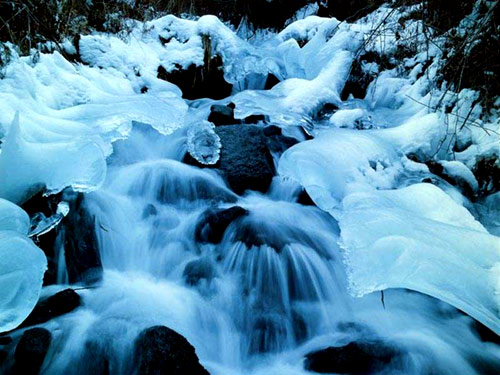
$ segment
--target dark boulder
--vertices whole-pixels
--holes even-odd
[[[240,206],[235,206],[230,208],[216,210],[210,209],[203,214],[202,213],[202,218],[195,228],[195,238],[197,242],[218,244],[222,239],[225,231],[230,224],[239,217],[247,215],[248,211]]]
[[[102,266],[95,228],[95,219],[89,212],[85,205],[84,196],[82,193],[68,193],[68,197],[70,202],[70,212],[63,221],[64,227],[64,243],[66,266],[70,283],[77,283],[92,284],[98,281],[102,278]]]
[[[220,170],[227,180],[230,186],[236,193],[240,194],[248,189],[266,192],[269,187],[274,175],[274,167],[271,155],[267,146],[267,141],[262,128],[254,126],[225,125],[217,127],[216,131],[221,141],[222,146],[220,154],[220,161],[214,166]]]
[[[138,375],[209,375],[208,371],[201,365],[195,351],[195,348],[182,336],[176,332],[164,326],[154,326],[143,331],[139,336],[135,344],[135,356]]]
[[[242,121],[246,124],[257,124],[260,122],[264,122],[268,121],[268,117],[262,114],[255,114],[253,115],[248,116]]]
[[[110,363],[109,354],[106,349],[105,344],[99,343],[95,341],[86,341],[83,352],[80,357],[77,364],[78,372],[77,370],[78,375],[110,375]],[[72,366],[76,366],[73,363]]]
[[[41,368],[51,343],[52,337],[51,333],[47,329],[41,328],[33,328],[24,332],[16,348],[14,355],[14,363],[12,371],[12,375],[35,375],[39,374]]]
[[[269,125],[271,126],[268,126],[263,129],[264,135],[268,136],[281,135],[282,135],[282,130],[279,126],[273,125]]]
[[[392,362],[399,355],[397,351],[383,342],[377,340],[372,341],[358,342],[351,342],[345,346],[335,347],[331,347],[311,353],[306,356],[305,367],[307,370],[319,373],[331,373],[357,375],[364,375],[377,374]]]
[[[198,285],[201,280],[209,282],[215,277],[216,273],[212,265],[208,259],[198,259],[192,261],[187,264],[183,272],[183,276],[187,284],[192,285]]]
[[[25,327],[40,324],[48,321],[54,318],[70,312],[80,306],[81,302],[80,296],[72,289],[65,289],[48,298],[39,301],[33,310],[20,327]]]
[[[272,136],[268,136],[267,139],[267,143],[269,150],[273,153],[281,154],[289,148],[293,146],[299,142],[294,138],[282,135],[274,135]]]
[[[211,110],[210,114],[207,120],[211,122],[216,126],[223,125],[231,125],[240,123],[240,120],[236,120],[234,117],[234,107],[230,106],[220,105],[212,105],[210,110]]]
[[[163,66],[159,66],[157,72],[157,78],[168,81],[176,85],[180,88],[185,99],[192,100],[203,98],[209,98],[217,100],[228,97],[232,91],[232,85],[226,81],[224,77],[223,62],[221,56],[217,55],[211,56],[212,49],[210,37],[205,35],[202,36],[204,51],[204,61],[203,65],[199,66],[192,64],[185,69],[178,65],[171,71],[167,71]]]

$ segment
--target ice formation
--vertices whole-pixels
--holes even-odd
[[[411,8],[395,11],[385,6],[353,24],[314,16],[291,23],[281,33],[261,32],[245,39],[243,30],[236,32],[211,15],[189,20],[170,16],[143,23],[131,23],[129,32],[118,36],[98,32],[82,37],[79,44],[82,64],[71,64],[58,53],[41,53],[38,59],[14,56],[0,84],[0,331],[13,329],[26,317],[38,299],[47,262],[42,252],[27,238],[31,218],[17,206],[36,192],[56,193],[67,187],[85,192],[89,210],[96,218],[97,236],[104,269],[103,284],[82,292],[84,307],[57,320],[60,355],[47,364],[46,374],[60,374],[80,363],[90,343],[108,348],[117,374],[124,372],[138,330],[153,324],[170,324],[194,344],[202,362],[213,375],[238,374],[303,374],[303,357],[307,352],[351,340],[337,328],[342,324],[365,326],[366,330],[394,343],[408,355],[404,373],[415,375],[435,370],[442,374],[477,375],[474,363],[485,361],[498,365],[498,348],[481,341],[471,328],[473,320],[456,312],[452,305],[500,334],[500,255],[499,192],[476,202],[445,179],[431,174],[424,161],[439,161],[445,176],[465,182],[476,195],[481,185],[472,171],[478,157],[499,156],[498,119],[481,119],[476,93],[466,89],[455,95],[432,86],[442,55],[434,44],[403,60],[397,68],[385,70],[374,61],[361,67],[377,74],[363,98],[342,100],[341,93],[361,47],[378,54],[393,51],[402,40],[418,33],[418,21],[409,21],[397,40],[398,22]],[[201,164],[216,164],[222,147],[212,124],[206,121],[213,99],[183,101],[180,89],[156,76],[159,65],[168,71],[202,64],[207,49],[223,58],[225,79],[234,85],[233,95],[217,104],[235,103],[235,118],[265,114],[266,121],[299,138],[313,137],[288,148],[276,162],[278,174],[268,194],[248,192],[238,197],[215,171],[182,164],[186,151]],[[195,227],[207,211],[230,208],[238,204],[249,214],[229,225],[219,247],[194,241]],[[54,217],[33,216],[30,235],[36,237],[54,226],[69,212],[63,202]],[[296,203],[302,186],[317,207]],[[281,81],[269,90],[261,90],[269,72]],[[194,261],[196,285],[187,285],[185,272]],[[464,117],[468,117],[471,125],[456,133]],[[382,306],[376,291],[386,292],[387,304]],[[394,18],[381,33],[379,26],[390,16]]]
[[[29,217],[22,209],[12,203],[0,198],[0,332],[8,331],[18,326],[28,315],[32,310],[37,302],[41,291],[43,276],[47,267],[47,261],[44,254],[27,236],[29,228]]]
[[[211,123],[207,121],[204,121],[200,123],[195,123],[190,126],[187,131],[187,148],[190,155],[200,163],[210,165],[216,164],[219,159],[219,156],[221,145],[219,136],[215,132],[215,126]]]
[[[500,332],[500,301],[498,297],[500,276],[498,272],[500,265],[500,239],[487,233],[483,226],[463,207],[459,205],[440,189],[430,184],[417,184],[404,188],[351,194],[343,200],[343,212],[339,222],[341,230],[341,243],[345,250],[345,257],[353,290],[358,295],[391,288],[408,288],[436,297],[453,305],[480,321],[496,332]]]

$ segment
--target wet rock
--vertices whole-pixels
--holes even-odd
[[[33,328],[24,332],[16,348],[14,355],[14,363],[12,371],[12,375],[35,375],[39,374],[41,368],[47,353],[49,349],[52,337],[51,333],[47,329],[41,328]]]
[[[144,219],[148,218],[152,216],[156,216],[158,213],[158,211],[156,207],[152,204],[147,204],[143,211],[142,218]]]
[[[281,135],[282,135],[282,130],[279,126],[273,125],[269,125],[271,126],[268,126],[263,129],[264,135],[268,136]]]
[[[55,249],[57,236],[60,231],[60,227],[58,226],[42,235],[37,236],[33,238],[34,243],[43,251],[47,258],[48,268],[44,275],[43,285],[45,286],[55,284],[57,281],[57,258]],[[55,214],[57,210],[57,206],[61,201],[61,194],[52,195],[48,196],[44,196],[44,191],[41,191],[20,206],[28,213],[28,214],[32,219],[35,215],[42,214],[46,217],[50,217]]]
[[[208,259],[198,259],[192,261],[187,264],[183,272],[183,276],[187,284],[194,286],[194,285],[198,285],[201,280],[209,282],[214,278],[216,274],[214,269],[212,265]]]
[[[164,326],[154,326],[143,331],[139,336],[135,344],[135,356],[138,375],[209,375],[208,371],[201,365],[195,351],[195,348],[182,336],[176,332]]]
[[[320,373],[331,373],[357,375],[364,375],[377,374],[393,361],[398,355],[397,351],[383,342],[377,340],[372,341],[358,342],[352,342],[344,346],[336,347],[331,347],[311,353],[306,356],[305,367],[308,371]]]
[[[268,121],[268,117],[262,114],[254,114],[256,115],[251,115],[246,117],[243,121],[246,124],[257,124],[260,122],[264,122]]]
[[[65,289],[48,298],[39,301],[33,310],[20,327],[25,327],[40,324],[48,321],[54,318],[70,312],[80,306],[81,302],[80,296],[72,289]]]
[[[94,341],[87,341],[85,345],[83,352],[79,360],[78,365],[78,375],[110,375],[110,362],[108,353],[103,345],[98,343]]]
[[[204,35],[202,38],[205,52],[203,65],[199,66],[192,64],[185,69],[178,65],[171,71],[167,71],[163,66],[159,66],[157,72],[157,78],[168,81],[176,85],[180,88],[185,99],[193,100],[203,98],[210,98],[218,100],[228,97],[232,91],[232,85],[227,82],[224,77],[223,65],[223,61],[220,55],[211,56],[212,47],[210,37]]]
[[[279,351],[285,341],[287,336],[286,319],[285,317],[278,314],[273,315],[269,314],[270,315],[258,317],[253,324],[251,330],[248,352],[253,354],[256,353],[266,353]]]
[[[88,285],[99,281],[102,277],[102,266],[95,229],[95,218],[91,216],[85,205],[83,193],[69,193],[68,199],[70,202],[70,212],[63,222],[65,230],[64,235],[64,243],[66,266],[70,283],[83,283]]]
[[[239,217],[247,215],[248,211],[241,207],[236,206],[226,209],[213,210],[211,209],[202,214],[202,218],[196,227],[195,232],[195,238],[197,242],[218,244],[222,239],[225,231],[230,224]]]
[[[222,146],[220,154],[220,159],[215,166],[221,171],[227,180],[230,186],[236,193],[240,194],[248,189],[266,192],[271,182],[274,175],[274,167],[271,155],[267,147],[267,140],[261,127],[252,126],[227,125],[217,127],[216,132],[220,138]]]
[[[204,178],[196,176],[190,179],[190,185],[186,186],[181,180],[169,180],[165,179],[165,184],[162,184],[157,194],[158,202],[171,204],[176,203],[180,200],[193,201],[200,200],[221,201],[219,202],[233,203],[237,201],[237,196],[233,194],[230,190],[220,187],[209,182]],[[196,166],[200,168],[211,167],[198,162],[187,153],[186,154],[183,162],[190,165]]]
[[[251,220],[245,220],[237,226],[231,238],[231,242],[241,242],[249,249],[265,245],[271,247],[277,252],[279,252],[292,241],[291,236],[295,239],[300,238],[305,242],[309,242],[310,238],[308,238],[307,234],[300,230],[290,229],[283,233],[276,232],[276,226],[269,225]]]
[[[267,145],[270,151],[273,153],[281,154],[289,148],[293,146],[299,142],[294,138],[282,135],[273,135],[267,137]]]
[[[213,123],[215,126],[224,125],[231,125],[240,123],[240,120],[236,120],[234,117],[234,107],[230,106],[220,105],[212,105],[210,110],[211,110],[210,114],[208,118],[208,121]]]

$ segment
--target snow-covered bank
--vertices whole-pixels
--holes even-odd
[[[350,342],[381,341],[395,350],[384,373],[483,374],[500,365],[499,346],[480,340],[470,317],[460,315],[457,308],[500,335],[500,253],[498,192],[477,172],[480,161],[500,156],[499,116],[484,117],[475,100],[477,93],[467,89],[455,94],[435,84],[442,59],[438,38],[435,45],[417,44],[412,55],[398,60],[394,51],[419,30],[419,21],[402,19],[412,10],[383,7],[354,24],[313,16],[292,23],[280,33],[261,32],[254,36],[235,31],[211,15],[192,21],[169,16],[133,26],[128,35],[92,34],[79,39],[80,63],[69,63],[58,53],[13,58],[0,82],[0,249],[2,256],[0,290],[8,291],[13,306],[0,305],[0,332],[19,326],[39,298],[46,262],[41,252],[28,238],[28,215],[17,206],[42,188],[50,195],[68,188],[85,193],[86,210],[97,239],[102,283],[81,293],[84,304],[77,311],[43,324],[55,337],[42,371],[47,374],[93,373],[88,356],[98,356],[113,374],[125,374],[133,361],[134,341],[143,329],[160,324],[176,330],[194,346],[202,364],[212,374],[303,374],[303,356],[329,346],[339,347]],[[222,157],[238,158],[236,177],[248,172],[248,148],[227,145],[223,141],[246,142],[235,136],[235,126],[252,127],[265,145],[252,151],[271,179],[274,166],[277,172],[267,194],[238,191],[220,175]],[[203,97],[186,100],[186,86],[178,87],[162,78],[206,77],[219,69],[215,62],[222,62],[222,76],[233,92],[219,101]],[[225,133],[206,121],[215,103],[235,118]],[[220,241],[198,241],[199,222],[214,217]],[[362,90],[346,90],[358,64],[357,73],[372,77]],[[302,187],[315,205],[299,204]],[[67,280],[64,262],[59,259],[58,280]],[[264,89],[271,74],[279,82],[271,87]],[[233,218],[228,211],[233,208],[245,213]],[[386,290],[384,301],[376,292]]]

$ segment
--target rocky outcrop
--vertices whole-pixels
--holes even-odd
[[[33,310],[20,327],[25,327],[40,324],[48,321],[54,318],[70,312],[80,306],[81,302],[80,296],[72,289],[65,289],[48,298],[39,301]]]
[[[92,284],[100,280],[102,276],[102,266],[95,229],[95,218],[90,214],[85,205],[83,193],[73,193],[71,197],[67,197],[70,202],[70,212],[67,217],[63,220],[64,228],[64,243],[66,266],[70,283],[77,283]]]
[[[106,343],[93,341],[86,341],[83,352],[80,357],[76,365],[78,369],[78,375],[110,375],[110,361],[109,354],[105,347]]]
[[[195,230],[195,238],[197,242],[218,244],[222,239],[225,231],[230,224],[239,217],[247,215],[248,211],[241,207],[237,206],[226,209],[220,209],[216,210],[210,209],[201,215],[202,217]]]
[[[230,103],[229,105],[212,105],[210,110],[210,114],[208,118],[208,121],[213,123],[215,126],[224,125],[229,125],[238,124],[242,121],[234,119],[234,104]]]
[[[171,329],[164,326],[154,326],[143,331],[139,336],[135,344],[136,348],[135,353],[136,366],[138,375],[209,375],[208,371],[201,365],[195,351],[195,348],[182,336]]]
[[[16,348],[14,355],[14,364],[10,375],[38,375],[50,346],[52,338],[51,334],[47,329],[41,328],[32,328],[24,332]]]
[[[362,375],[378,374],[398,356],[398,352],[394,349],[383,342],[378,340],[371,341],[361,341],[351,342],[346,345],[337,347],[331,347],[311,353],[306,356],[305,367],[307,370],[319,373],[334,373],[339,374]]]
[[[209,282],[216,276],[216,272],[213,266],[208,259],[204,258],[200,258],[192,261],[187,264],[183,272],[183,276],[187,284],[192,286],[197,285],[203,280]]]
[[[233,191],[240,194],[247,190],[254,190],[262,192],[266,192],[270,185],[275,172],[273,155],[278,155],[299,142],[294,138],[282,135],[281,128],[272,125],[265,127],[242,124],[236,125],[220,125],[214,128],[222,144],[219,161],[214,165],[204,165],[199,163],[186,152],[183,162],[192,165],[202,168],[214,168],[219,170]]]
[[[240,194],[249,189],[264,192],[268,189],[274,175],[274,167],[271,155],[267,147],[267,141],[262,128],[254,126],[228,125],[216,127],[216,132],[220,139],[222,145],[219,162],[214,166],[219,169],[226,179],[229,185],[236,193]]]

